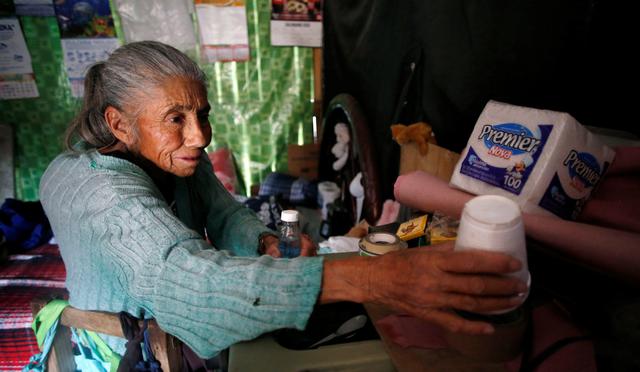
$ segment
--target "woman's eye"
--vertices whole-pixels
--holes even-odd
[[[173,116],[169,118],[169,120],[170,122],[176,124],[182,124],[184,122],[184,118],[181,116]]]

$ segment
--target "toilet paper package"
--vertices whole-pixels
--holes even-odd
[[[613,160],[616,153],[567,113],[516,106],[491,100],[485,107],[476,124],[467,145],[456,166],[450,182],[451,186],[478,195],[491,194],[505,196],[515,201],[524,212],[557,216],[566,219],[575,219]]]

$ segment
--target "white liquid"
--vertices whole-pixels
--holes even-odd
[[[530,286],[530,275],[528,270],[526,250],[525,233],[520,210],[517,204],[511,200],[497,195],[485,195],[476,197],[465,204],[459,226],[455,249],[460,251],[473,249],[504,253],[520,260],[522,264],[522,269],[509,275],[519,278]],[[492,314],[506,313],[516,308],[493,312]],[[526,298],[529,291],[521,295]]]

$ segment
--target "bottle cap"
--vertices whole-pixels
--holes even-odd
[[[284,222],[298,222],[298,211],[294,210],[283,210],[281,213],[281,220]]]
[[[518,259],[522,264],[522,268],[518,272],[507,274],[522,280],[530,287],[531,277],[528,269],[525,231],[519,206],[513,201],[503,196],[495,195],[482,195],[473,198],[465,204],[459,224],[455,246],[456,251],[476,249],[503,253]],[[499,314],[507,312],[517,308],[517,306],[509,309],[488,312],[484,314]],[[524,293],[519,295],[525,298],[529,295],[529,289]]]

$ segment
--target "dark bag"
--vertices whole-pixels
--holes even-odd
[[[160,365],[153,354],[150,344],[148,330],[148,320],[144,319],[142,330],[139,326],[139,320],[126,312],[121,312],[119,316],[123,333],[127,340],[125,353],[121,360],[117,372],[162,372]],[[142,353],[142,344],[144,348],[144,354]]]

